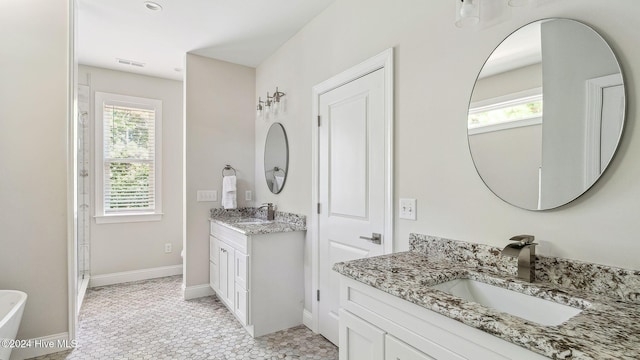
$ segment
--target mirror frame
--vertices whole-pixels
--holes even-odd
[[[264,151],[263,156],[263,167],[265,178],[265,183],[270,192],[274,194],[278,194],[281,193],[286,183],[288,175],[289,155],[289,147],[287,134],[285,129],[283,125],[278,122],[274,122],[269,128],[266,135],[264,143],[265,143]],[[282,131],[283,138],[284,142],[284,146],[285,154],[284,153],[285,162],[284,167],[279,169],[284,171],[285,175],[282,184],[279,188],[277,192],[272,191],[274,190],[269,185],[269,180],[268,175],[274,173],[274,169],[267,169],[267,145],[270,138],[270,134],[278,128]],[[276,175],[271,175],[274,176],[274,180]]]
[[[624,73],[621,64],[612,47],[600,33],[584,22],[572,19],[559,17],[554,17],[550,18],[545,18],[532,21],[519,27],[507,35],[491,52],[484,62],[477,75],[470,96],[465,120],[467,131],[467,143],[470,155],[476,171],[478,175],[485,185],[493,194],[506,203],[525,210],[536,211],[543,211],[555,209],[566,205],[574,201],[579,198],[592,188],[602,177],[610,167],[618,152],[625,132],[625,123],[627,119],[629,99]],[[480,172],[472,151],[468,124],[469,112],[476,87],[483,70],[489,61],[491,57],[502,44],[514,34],[520,30],[528,26],[538,22],[550,21],[551,20],[563,20],[577,23],[592,31],[595,36],[601,40],[604,45],[608,48],[612,58],[616,63],[622,80],[624,103],[622,109],[622,116],[620,129],[614,150],[608,163],[601,171],[597,178],[589,185],[585,185],[584,189],[579,193],[563,203],[560,201],[552,206],[544,208],[529,208],[514,203],[497,194],[495,190],[490,186]]]

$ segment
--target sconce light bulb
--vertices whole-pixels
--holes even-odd
[[[464,18],[468,17],[473,16],[474,12],[474,6],[472,2],[472,0],[463,0],[463,3],[460,9],[460,16]]]

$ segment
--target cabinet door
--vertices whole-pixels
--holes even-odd
[[[394,337],[387,334],[385,337],[385,360],[435,360],[435,358],[423,353],[409,345],[399,340]]]
[[[218,265],[210,261],[210,281],[209,283],[211,287],[214,291],[218,292],[220,291],[219,276],[219,270]]]
[[[248,324],[248,291],[236,284],[235,291],[235,301],[234,312],[236,316],[243,326]]]
[[[219,273],[220,295],[229,308],[233,308],[234,304],[234,294],[235,296],[234,287],[234,248],[223,242],[219,242],[220,249],[219,258],[219,265],[218,263]]]
[[[371,324],[343,309],[339,309],[339,360],[384,360],[385,332]]]
[[[219,258],[220,250],[219,245],[220,241],[215,237],[214,236],[210,236],[210,261],[217,265],[219,262]]]
[[[239,251],[235,251],[235,267],[234,271],[235,275],[234,281],[239,285],[245,289],[249,289],[248,282],[248,256],[244,254]]]

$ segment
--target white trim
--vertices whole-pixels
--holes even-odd
[[[538,170],[538,193],[537,210],[543,210],[542,205],[542,167],[539,167]]]
[[[77,273],[78,269],[77,252],[77,147],[77,91],[76,86],[77,80],[77,56],[75,51],[77,26],[76,0],[67,2],[68,12],[68,64],[67,90],[68,94],[67,111],[67,137],[66,142],[67,162],[67,261],[68,283],[67,287],[68,317],[68,332],[54,336],[63,335],[66,340],[75,339],[76,334],[77,316],[78,307],[77,300],[78,291]],[[55,351],[40,348],[39,350],[44,352],[24,357],[26,358],[44,355]],[[20,352],[17,348],[15,352],[30,354],[27,348]]]
[[[311,288],[314,295],[319,287],[319,241],[318,237],[319,219],[316,208],[319,201],[319,133],[317,123],[317,117],[319,113],[319,101],[320,95],[366,75],[380,69],[385,69],[385,127],[387,132],[385,142],[385,169],[386,175],[385,184],[385,228],[383,236],[383,250],[385,254],[393,252],[393,211],[394,207],[393,196],[393,138],[394,94],[393,89],[394,81],[393,48],[389,48],[381,53],[317,85],[312,88],[312,186],[311,221],[307,223],[308,233],[311,237],[311,269],[312,273]],[[313,332],[318,332],[319,318],[318,303],[313,295],[311,314],[312,322],[308,326]]]
[[[307,328],[312,329],[313,327],[313,316],[312,312],[308,311],[307,309],[303,309],[303,317],[302,315],[303,322],[303,326],[304,324]]]
[[[584,186],[586,190],[597,180],[604,169],[601,169],[601,135],[602,103],[603,89],[609,87],[614,86],[623,85],[623,79],[621,73],[614,74],[590,79],[586,81],[586,103],[585,138],[585,165]]]
[[[22,360],[51,354],[69,349],[71,346],[56,346],[59,344],[66,344],[71,345],[73,341],[70,341],[69,333],[59,333],[33,339],[29,339],[32,346],[27,348],[18,348],[13,350],[10,357],[10,360]],[[36,345],[40,344],[40,346]]]
[[[530,118],[505,122],[489,125],[468,128],[468,135],[471,136],[485,133],[505,130],[536,125],[540,125],[544,122],[542,117],[534,117]]]
[[[90,288],[95,287],[129,282],[143,280],[151,279],[182,274],[183,270],[182,264],[176,265],[152,268],[131,271],[121,272],[99,275],[92,276],[89,283]]]
[[[94,126],[95,146],[94,150],[95,174],[94,178],[95,184],[95,217],[97,223],[121,222],[159,221],[161,219],[153,220],[140,220],[139,214],[134,212],[129,214],[125,212],[106,214],[104,207],[104,134],[103,105],[105,102],[114,103],[120,103],[136,107],[155,110],[155,122],[154,127],[155,131],[154,142],[154,171],[155,175],[154,184],[155,208],[148,212],[162,216],[162,142],[163,104],[162,100],[132,96],[96,91],[94,95]],[[115,215],[119,216],[110,220],[118,219],[118,221],[99,221],[98,218],[103,217],[113,216]],[[126,220],[126,217],[131,217],[131,220]]]
[[[144,222],[161,221],[163,213],[133,213],[129,214],[120,213],[114,214],[95,216],[94,217],[96,224],[125,223],[132,222]]]
[[[209,296],[215,295],[215,293],[209,284],[203,284],[201,285],[191,286],[187,287],[183,287],[183,296],[184,300],[189,300]]]
[[[477,101],[470,103],[470,113],[473,113],[485,111],[489,109],[495,108],[497,104],[503,104],[513,102],[520,99],[536,97],[542,95],[543,91],[542,87],[537,87],[500,96]]]

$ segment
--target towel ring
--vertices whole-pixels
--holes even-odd
[[[232,166],[227,164],[222,170],[222,177],[226,176],[225,175],[225,171],[233,171],[233,173],[232,175],[236,176],[236,171]]]

